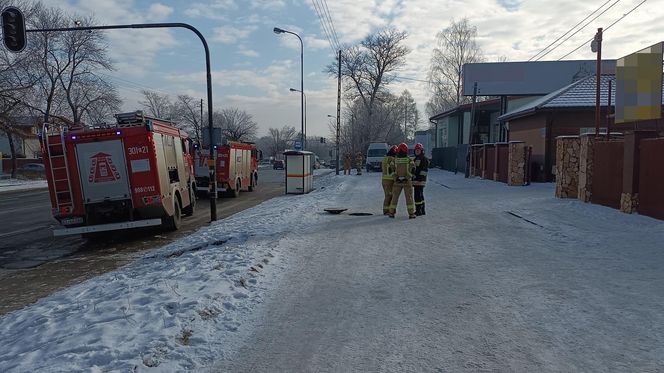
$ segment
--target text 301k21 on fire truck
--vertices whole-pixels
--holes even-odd
[[[53,214],[63,227],[54,230],[54,235],[79,234],[160,225],[170,230],[178,229],[183,215],[193,215],[196,201],[195,195],[196,187],[192,154],[193,146],[187,134],[167,121],[145,116],[141,111],[116,115],[116,123],[99,127],[74,129],[50,128],[45,123],[42,134],[42,148]]]

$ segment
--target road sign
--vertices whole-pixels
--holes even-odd
[[[294,149],[297,150],[302,150],[302,145],[301,141],[295,141],[294,144]]]
[[[20,52],[25,48],[26,42],[26,32],[24,16],[18,8],[9,6],[3,9],[1,16],[3,36],[3,41],[6,48],[11,51],[16,53]]]

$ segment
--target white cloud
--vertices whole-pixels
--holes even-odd
[[[245,56],[250,57],[259,57],[260,55],[258,52],[245,46],[246,45],[240,45],[238,48],[238,53]]]
[[[270,10],[276,10],[284,8],[286,6],[286,2],[282,0],[251,0],[251,7],[255,9]]]
[[[316,50],[321,49],[330,48],[330,44],[327,39],[321,39],[314,36],[305,36],[304,41],[305,48],[308,50]]]
[[[148,19],[152,21],[162,21],[168,18],[173,12],[173,8],[159,3],[153,3],[148,10]]]
[[[247,38],[251,33],[257,29],[257,26],[252,25],[240,28],[227,25],[215,28],[214,29],[214,35],[212,40],[226,44],[233,44],[239,41]]]
[[[187,5],[187,9],[185,11],[185,15],[192,18],[204,18],[224,21],[228,20],[227,12],[231,10],[237,9],[237,5],[234,0],[215,0],[205,3],[198,2]]]

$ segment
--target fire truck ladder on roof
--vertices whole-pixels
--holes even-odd
[[[43,123],[42,136],[48,157],[49,167],[53,184],[56,206],[59,213],[65,211],[70,213],[73,209],[73,198],[70,175],[67,159],[65,145],[65,132],[61,130],[58,137],[55,137],[56,141],[49,142],[48,123]]]

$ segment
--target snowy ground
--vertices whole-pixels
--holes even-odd
[[[330,372],[375,371],[411,372],[502,371],[664,371],[664,222],[579,202],[554,199],[551,184],[516,188],[433,170],[426,191],[428,216],[408,221],[402,203],[395,220],[380,216],[329,215],[321,212],[324,207],[349,207],[350,211],[381,214],[380,175],[344,176],[325,175],[316,181],[319,189],[306,196],[283,196],[217,223],[121,269],[54,294],[29,307],[0,318],[0,371],[75,371],[183,371]]]
[[[30,180],[8,179],[0,179],[0,193],[7,191],[28,190],[32,189],[47,188],[47,184],[46,180]]]

